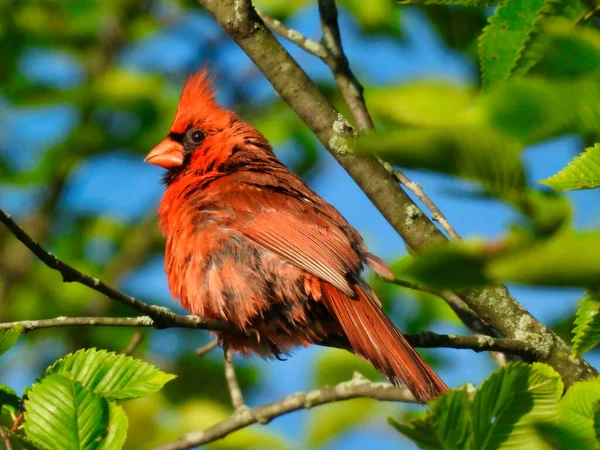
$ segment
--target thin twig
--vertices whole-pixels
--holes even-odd
[[[12,444],[10,441],[10,437],[8,433],[4,428],[3,426],[0,426],[0,437],[5,447],[5,450],[13,450]]]
[[[452,240],[459,241],[461,240],[461,236],[457,233],[448,220],[437,206],[423,190],[420,184],[412,181],[406,177],[403,172],[399,170],[395,170],[393,173],[400,183],[406,187],[411,192],[429,209],[432,214],[432,219],[437,222],[440,226],[448,235]]]
[[[531,359],[540,355],[540,351],[526,342],[514,339],[495,338],[478,334],[470,336],[466,336],[450,334],[445,335],[428,332],[414,334],[403,335],[413,347],[432,348],[470,349],[476,352],[489,351],[502,351]],[[8,329],[18,325],[22,327],[24,332],[47,328],[79,326],[101,326],[134,327],[146,328],[155,326],[153,320],[147,316],[137,317],[60,317],[53,319],[34,320],[0,323],[0,329]],[[170,319],[161,322],[161,329],[173,328],[215,330],[211,327],[215,324],[219,325],[218,331],[237,332],[221,321],[208,321],[192,315],[187,316],[175,315]],[[335,336],[321,344],[325,346],[350,349],[350,345],[343,336]],[[207,345],[212,347],[217,345],[216,341]]]
[[[243,396],[236,374],[233,359],[233,351],[225,347],[224,352],[224,363],[225,379],[227,383],[234,411],[238,411],[242,409],[248,409],[244,401]]]
[[[219,342],[217,339],[215,339],[201,347],[197,348],[195,352],[198,356],[202,356],[208,353],[212,350],[218,346]]]
[[[132,338],[127,346],[122,352],[122,354],[130,356],[134,353],[137,348],[142,342],[144,338],[143,334],[139,332],[135,332]]]
[[[278,401],[259,407],[238,411],[231,416],[231,418],[199,432],[188,433],[178,440],[157,447],[153,450],[182,450],[209,443],[223,438],[235,431],[256,423],[266,424],[273,419],[298,410],[310,408],[329,403],[338,402],[356,398],[369,398],[381,401],[404,402],[416,402],[414,397],[406,387],[397,387],[387,383],[376,383],[359,379],[354,379],[337,385],[291,395]]]
[[[13,234],[21,242],[48,267],[61,273],[64,282],[77,282],[105,295],[111,299],[128,306],[149,316],[145,318],[135,318],[139,320],[151,320],[151,324],[144,325],[126,324],[121,326],[151,326],[160,329],[164,321],[168,321],[172,325],[177,322],[189,324],[196,321],[194,328],[199,328],[219,330],[230,330],[231,326],[223,322],[204,319],[193,316],[178,316],[168,308],[150,305],[125,294],[107,285],[100,280],[83,273],[61,260],[43,248],[37,243],[18,225],[4,211],[0,210],[0,220]],[[109,324],[100,322],[100,326]],[[93,325],[88,322],[84,325]],[[118,320],[116,317],[110,320]],[[70,320],[78,320],[71,318]]]
[[[374,124],[367,109],[363,94],[364,88],[351,70],[349,62],[344,53],[339,29],[337,8],[334,0],[319,0],[318,3],[323,35],[323,45],[329,56],[324,59],[332,71],[335,80],[342,95],[352,114],[358,130],[362,133],[366,133],[374,130]]]
[[[10,430],[11,433],[16,433],[18,430],[21,423],[24,418],[24,413],[22,410],[17,416],[14,421],[12,426]]]
[[[264,11],[258,8],[254,9],[266,25],[272,30],[286,39],[297,45],[308,52],[324,60],[329,56],[322,44],[309,38],[308,38],[296,30],[290,28]]]

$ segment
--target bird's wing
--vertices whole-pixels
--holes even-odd
[[[348,278],[354,278],[363,268],[361,257],[368,258],[362,240],[335,209],[303,185],[299,187],[307,190],[302,196],[298,191],[289,192],[281,183],[275,186],[265,184],[247,183],[238,177],[226,177],[215,182],[222,195],[221,199],[234,211],[235,219],[231,225],[256,244],[263,248],[279,255],[287,261],[328,282],[350,296],[355,296]],[[227,189],[225,184],[238,183],[233,189]]]

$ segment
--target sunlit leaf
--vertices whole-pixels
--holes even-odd
[[[427,5],[431,4],[440,5],[447,5],[451,4],[462,5],[472,7],[482,7],[495,6],[503,3],[503,0],[397,0],[397,3],[402,4],[406,4]]]
[[[109,421],[109,406],[107,401],[98,395],[84,388],[81,383],[70,380],[60,375],[56,374],[47,377],[35,384],[28,394],[28,398],[25,402],[25,429],[27,437],[42,448],[53,450],[57,449],[66,450],[89,450],[101,448],[101,440],[106,437]]]
[[[483,85],[488,88],[493,85],[508,79],[522,54],[533,30],[537,23],[542,17],[542,13],[547,6],[548,0],[511,0],[499,6],[489,21],[489,25],[485,29],[479,40],[479,46]]]
[[[66,356],[55,363],[47,370],[47,374],[58,374],[81,383],[82,385],[105,398],[123,400],[141,397],[160,390],[166,383],[175,378],[175,376],[161,371],[152,365],[125,355],[94,349],[85,349]]]
[[[513,253],[490,262],[485,272],[490,278],[499,281],[510,281],[537,285],[558,286],[572,286],[591,287],[599,284],[598,273],[600,273],[600,232],[566,232],[560,233],[554,237],[524,250]]]
[[[575,355],[582,355],[600,343],[600,301],[596,292],[589,292],[579,303],[576,314],[576,318],[574,323],[573,336],[573,341],[572,350]]]
[[[564,426],[579,439],[584,441],[592,448],[596,448],[596,437],[594,424],[595,416],[595,412],[600,401],[600,380],[597,378],[576,383],[568,389],[560,404],[560,416],[559,423]]]
[[[118,450],[122,448],[127,437],[128,425],[128,419],[123,407],[114,402],[109,402],[108,432],[106,436],[103,440],[99,450]]]
[[[433,400],[429,405],[431,409],[426,414],[426,418],[414,420],[407,424],[400,423],[390,418],[389,422],[400,432],[413,441],[423,449],[465,449],[471,447],[469,441],[472,437],[470,406],[467,390],[453,390]]]
[[[474,99],[474,92],[468,86],[441,80],[420,80],[403,83],[396,86],[370,88],[366,93],[366,100],[369,105],[370,112],[377,118],[392,121],[401,125],[420,127],[440,127],[465,124],[469,117],[469,111]]]
[[[22,328],[19,324],[11,328],[3,330],[0,330],[0,355],[1,355],[10,349],[18,340],[22,333]]]
[[[327,348],[322,350],[314,363],[314,385],[317,387],[332,386],[350,380],[355,372],[358,372],[369,379],[377,380],[381,375],[369,364],[351,353],[344,350],[332,348]],[[331,369],[335,366],[335,370]]]
[[[587,148],[585,152],[578,156],[572,161],[566,167],[556,174],[539,182],[549,186],[558,191],[597,188],[600,184],[600,144],[595,144],[593,147]]]
[[[459,288],[484,285],[489,284],[489,279],[484,275],[485,264],[487,257],[486,250],[483,244],[478,242],[460,244],[449,244],[434,248],[417,257],[409,256],[394,265],[394,273],[397,278],[415,283],[438,288]]]
[[[386,33],[397,37],[401,31],[400,25],[401,23],[400,19],[401,9],[393,1],[385,0],[374,0],[367,2],[360,0],[339,0],[338,5],[348,9],[359,24],[365,33],[382,34]]]
[[[493,373],[479,388],[473,400],[472,409],[473,433],[473,448],[480,450],[501,448],[506,449],[542,449],[539,435],[534,426],[535,422],[552,421],[557,419],[559,412],[558,404],[563,391],[563,384],[560,376],[548,365],[537,363],[531,365],[521,362],[513,362]]]
[[[319,448],[329,443],[345,432],[359,426],[376,415],[373,414],[377,411],[377,403],[369,399],[355,399],[350,402],[338,403],[327,405],[314,410],[310,416],[307,427],[308,431],[306,448]]]

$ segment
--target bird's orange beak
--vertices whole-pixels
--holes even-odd
[[[169,138],[167,138],[157,145],[151,151],[146,157],[144,161],[148,163],[162,167],[166,169],[171,169],[182,165],[184,161],[184,153],[183,146],[179,143]]]

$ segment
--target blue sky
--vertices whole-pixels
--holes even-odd
[[[406,39],[400,43],[378,37],[362,36],[350,16],[342,11],[341,22],[345,47],[355,72],[365,84],[392,84],[412,79],[441,78],[468,83],[474,80],[475,72],[472,62],[447,50],[417,10],[408,9],[401,19]],[[159,182],[161,173],[158,168],[143,164],[142,160],[123,149],[111,149],[100,156],[89,159],[77,169],[60,204],[71,213],[84,212],[134,222],[158,204],[163,188]],[[205,61],[197,43],[219,38],[221,31],[210,19],[200,14],[182,19],[174,26],[126,50],[119,60],[121,64],[133,70],[178,74],[183,70],[190,72],[207,63],[215,70],[225,70],[242,78],[251,67],[248,58],[231,41],[223,52]],[[403,242],[344,171],[325,151],[321,150],[323,154],[321,169],[311,181],[312,188],[339,209],[362,234],[373,252],[391,261],[404,253]],[[5,119],[0,126],[0,152],[7,153],[14,167],[29,169],[44,148],[66,136],[78,120],[77,111],[69,105],[57,105],[51,108],[14,108],[0,101],[0,118]],[[498,238],[517,217],[511,209],[496,202],[461,198],[455,192],[463,185],[451,179],[426,173],[409,171],[408,176],[419,182],[447,216],[458,232],[466,237]],[[267,362],[252,358],[252,364],[257,364],[266,379],[260,389],[247,395],[251,404],[256,405],[311,387],[311,371],[315,358],[322,350],[315,348],[298,352],[286,362]],[[19,70],[35,82],[61,87],[85,84],[85,75],[69,55],[33,49],[20,61]],[[573,289],[537,289],[513,286],[510,291],[537,317],[547,323],[573,310],[582,293]],[[543,179],[561,168],[581,149],[577,137],[564,137],[527,150],[524,156],[532,179]],[[384,423],[383,417],[328,444],[328,449],[397,448],[415,448]],[[443,350],[439,353],[451,361],[440,374],[452,388],[468,382],[479,384],[494,366],[488,356],[465,351]],[[156,258],[124,280],[124,289],[135,295],[172,306],[160,258]],[[598,225],[598,191],[582,191],[570,195],[575,203],[577,227],[592,227]],[[0,206],[13,214],[24,213],[36,197],[36,189],[5,189],[0,190]],[[277,420],[268,426],[301,442],[309,412],[299,412]],[[312,56],[285,42],[286,46],[310,75],[317,80],[330,80],[331,76],[326,66]],[[310,37],[319,39],[319,24],[315,7],[309,7],[293,17],[289,24]],[[275,94],[265,78],[255,76],[245,89],[257,103],[272,99]],[[156,353],[167,352],[179,345],[176,335],[161,331],[153,333],[152,348]],[[441,323],[432,331],[466,333],[462,328]],[[227,105],[232,99],[226,86],[220,86],[219,99]],[[34,373],[10,383],[17,389],[34,378]],[[593,363],[598,364],[598,357],[590,356]]]

